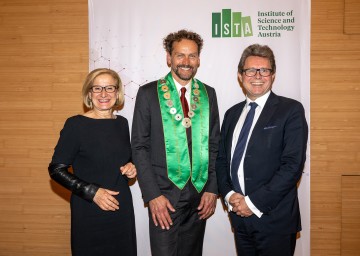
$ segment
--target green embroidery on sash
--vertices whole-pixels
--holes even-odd
[[[198,80],[192,79],[191,98],[189,108],[189,116],[191,120],[190,124],[192,128],[192,168],[190,165],[190,160],[186,132],[183,122],[184,117],[179,96],[171,74],[170,72],[165,78],[158,81],[158,95],[163,125],[168,177],[179,189],[183,189],[190,177],[195,188],[200,193],[206,184],[208,177],[209,145],[209,122],[210,116],[208,95],[205,86]]]

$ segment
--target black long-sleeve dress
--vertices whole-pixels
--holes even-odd
[[[129,256],[136,255],[136,237],[134,213],[131,192],[128,185],[128,179],[120,173],[120,167],[131,161],[131,151],[128,122],[124,117],[119,116],[115,119],[93,119],[80,115],[68,118],[61,132],[50,166],[60,166],[56,164],[72,166],[74,175],[66,180],[67,172],[60,175],[49,167],[50,174],[58,182],[73,191],[71,198],[71,245],[73,255],[107,255],[122,255]],[[103,211],[91,200],[98,187],[121,192],[115,197],[119,202],[119,210],[114,211]],[[93,189],[92,195],[87,191],[81,191],[81,183],[89,184]],[[66,184],[69,179],[73,181],[72,185]]]

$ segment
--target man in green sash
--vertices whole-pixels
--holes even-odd
[[[215,170],[215,162],[218,150],[219,132],[219,115],[215,90],[194,77],[200,64],[200,52],[204,41],[198,34],[185,30],[167,35],[163,42],[167,55],[167,63],[171,70],[168,74],[156,81],[151,82],[141,87],[138,91],[134,113],[132,131],[132,138],[133,160],[137,167],[139,184],[142,192],[144,201],[149,204],[149,223],[151,250],[153,256],[202,256],[202,250],[206,221],[215,211],[217,195],[217,184]]]

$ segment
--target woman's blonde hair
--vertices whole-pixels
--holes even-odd
[[[89,98],[89,93],[93,85],[94,81],[98,76],[106,74],[110,75],[115,81],[114,87],[116,85],[118,96],[114,106],[117,107],[123,105],[124,101],[124,91],[121,80],[118,74],[114,71],[110,69],[104,68],[100,68],[92,71],[88,74],[83,84],[82,93],[83,102],[87,108],[92,108],[92,102],[90,96]]]

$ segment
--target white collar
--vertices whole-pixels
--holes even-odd
[[[186,92],[190,92],[191,86],[191,84],[192,80],[191,80],[184,86],[179,83],[174,79],[173,79],[178,93],[180,94],[180,92],[181,88],[185,87],[186,88]]]
[[[268,91],[268,92],[258,98],[254,101],[251,100],[250,98],[246,97],[246,106],[248,106],[250,102],[256,102],[258,106],[260,106],[262,108],[264,107],[267,100],[271,92],[271,90]]]

